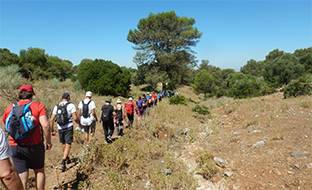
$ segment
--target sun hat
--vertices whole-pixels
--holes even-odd
[[[92,92],[91,91],[87,91],[85,96],[88,97],[92,97]]]
[[[30,85],[22,85],[19,90],[19,94],[20,93],[32,92],[35,96],[35,93],[32,86]]]
[[[121,100],[119,99],[117,99],[117,103],[121,103]]]
[[[111,103],[112,101],[112,99],[111,98],[107,98],[106,101],[107,102]]]

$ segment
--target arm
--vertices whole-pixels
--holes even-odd
[[[52,114],[50,119],[50,123],[51,131],[54,131],[54,123],[56,115],[54,114]]]
[[[79,108],[78,111],[78,118],[81,118],[81,108]]]
[[[72,116],[76,123],[80,126],[81,124],[80,125],[80,120],[77,116],[76,112],[72,112]]]
[[[99,113],[101,114],[99,115],[102,116],[102,111]],[[101,124],[101,117],[100,118],[99,121]]]
[[[20,178],[11,162],[9,158],[7,158],[3,160],[0,160],[0,178],[3,183],[7,189],[11,190],[20,189],[24,189]]]
[[[95,109],[92,109],[91,112],[94,117],[96,122],[98,121],[96,113],[95,114]]]
[[[43,115],[39,117],[39,121],[41,125],[44,135],[44,136],[46,140],[46,149],[49,150],[52,148],[51,137],[51,131],[52,131],[46,115]]]

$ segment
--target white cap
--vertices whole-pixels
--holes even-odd
[[[119,99],[117,99],[117,103],[121,103],[121,100]]]
[[[133,100],[132,97],[129,97],[129,100],[132,101]]]
[[[86,97],[92,97],[92,92],[91,91],[87,91],[86,93]]]

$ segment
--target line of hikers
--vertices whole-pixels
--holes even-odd
[[[73,140],[74,121],[79,125],[75,129],[84,133],[85,142],[88,148],[91,142],[89,132],[93,138],[96,127],[96,122],[102,123],[106,143],[113,143],[112,135],[116,126],[116,136],[124,136],[124,119],[128,119],[128,127],[130,128],[133,124],[135,113],[137,114],[139,120],[143,116],[149,113],[151,107],[156,106],[158,101],[160,102],[165,95],[162,91],[157,95],[154,91],[150,94],[139,96],[135,104],[131,96],[123,106],[118,98],[116,106],[112,106],[112,98],[107,98],[104,105],[101,108],[100,118],[98,120],[95,110],[96,106],[92,99],[92,91],[86,92],[85,99],[79,102],[78,107],[78,114],[74,104],[70,102],[70,94],[66,92],[62,94],[61,102],[54,107],[49,122],[44,105],[38,102],[33,102],[32,99],[35,94],[32,85],[22,85],[19,90],[19,102],[11,105],[6,108],[2,120],[5,125],[4,131],[6,131],[10,137],[10,141],[8,144],[1,128],[0,131],[0,178],[4,185],[9,189],[27,189],[27,182],[29,174],[29,169],[33,169],[35,174],[36,184],[36,189],[44,189],[45,185],[45,177],[44,166],[45,150],[50,150],[52,147],[51,137],[56,135],[54,128],[54,122],[56,122],[60,141],[63,153],[62,160],[59,169],[65,171],[67,166],[71,161],[69,154]],[[13,164],[11,164],[10,157],[12,158]]]

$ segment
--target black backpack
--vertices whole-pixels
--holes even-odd
[[[70,119],[68,116],[67,109],[67,105],[71,103],[69,102],[65,103],[67,104],[58,105],[60,104],[56,105],[57,106],[57,110],[56,119],[57,123],[61,126],[63,126],[69,123],[69,119]]]
[[[112,115],[109,108],[110,108],[110,105],[104,105],[102,108],[102,114],[101,119],[106,122],[110,120],[112,118],[111,114]]]
[[[11,137],[16,141],[17,140],[22,139],[34,133],[35,129],[33,122],[35,119],[31,112],[30,105],[33,102],[30,102],[24,105],[18,105],[17,103],[13,104],[13,106],[10,113],[5,122],[6,130]]]
[[[90,116],[89,111],[89,105],[91,101],[91,99],[86,105],[83,100],[82,102],[82,106],[83,104],[82,111],[82,115],[84,118],[88,118]]]
[[[122,111],[123,107],[122,105],[120,110],[117,109],[117,105],[115,109],[115,110],[118,120],[122,120]]]

